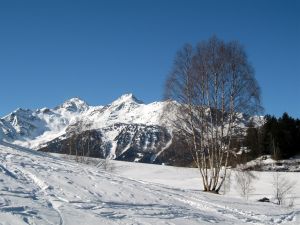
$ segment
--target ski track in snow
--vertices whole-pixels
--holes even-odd
[[[283,215],[275,221],[273,218],[269,218],[262,214],[255,213],[251,211],[240,210],[224,205],[222,205],[203,200],[195,196],[199,195],[199,192],[190,191],[187,196],[185,189],[180,191],[185,193],[183,194],[173,189],[168,188],[167,187],[168,191],[161,191],[167,188],[160,185],[146,182],[140,182],[148,185],[146,188],[149,192],[156,192],[158,194],[170,199],[176,199],[177,201],[185,203],[200,210],[204,209],[213,212],[221,213],[227,217],[237,219],[238,221],[242,221],[246,223],[259,224],[278,224],[293,220],[295,216],[296,212],[293,212]]]
[[[297,224],[297,218],[300,214],[299,210],[286,209],[269,203],[246,202],[239,200],[202,192],[198,190],[182,189],[155,183],[132,179],[113,173],[102,171],[95,167],[74,162],[24,149],[17,149],[7,146],[0,145],[0,224],[57,224],[61,225],[72,224],[196,224]]]

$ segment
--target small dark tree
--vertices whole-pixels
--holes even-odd
[[[279,127],[279,133],[278,137],[279,147],[281,149],[282,153],[282,158],[288,158],[296,154],[296,134],[297,136],[296,122],[293,118],[288,115],[288,113],[284,113],[281,118],[278,119]]]
[[[244,142],[245,146],[251,151],[249,153],[250,159],[254,159],[262,155],[262,133],[260,128],[259,127],[255,127],[253,123],[250,123],[247,129],[246,136]]]

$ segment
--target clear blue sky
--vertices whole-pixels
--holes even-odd
[[[237,40],[245,46],[248,56],[256,71],[256,77],[262,89],[263,103],[267,113],[279,116],[285,111],[296,117],[300,117],[300,1],[294,0],[247,1],[233,0],[220,1],[158,0],[127,0],[87,1],[39,0],[35,1],[25,0],[2,0],[0,6],[0,117],[19,107],[35,109],[46,106],[53,107],[72,97],[80,97],[92,105],[107,104],[124,93],[132,92],[138,98],[146,102],[161,100],[165,78],[170,71],[175,53],[186,42],[194,44],[209,37],[214,34],[225,40]]]

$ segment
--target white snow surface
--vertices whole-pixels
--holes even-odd
[[[246,163],[245,168],[247,168],[251,170],[264,171],[269,171],[296,172],[300,172],[300,160],[298,156],[293,157],[289,159],[281,160],[276,160],[272,159],[271,155],[263,155],[258,158],[253,160]]]
[[[57,224],[61,225],[84,224],[90,225],[99,224],[191,224],[300,224],[300,216],[299,192],[295,196],[296,201],[294,208],[288,208],[269,203],[256,202],[257,198],[271,195],[270,184],[272,173],[261,172],[259,176],[263,178],[256,183],[256,192],[250,196],[250,200],[246,201],[237,196],[233,188],[227,195],[219,195],[201,192],[201,183],[197,169],[145,164],[112,161],[115,169],[109,172],[90,164],[77,163],[61,156],[46,154],[1,142],[0,147],[0,225],[39,224]],[[287,172],[286,176],[297,181],[296,173]],[[299,190],[299,182],[295,188]]]

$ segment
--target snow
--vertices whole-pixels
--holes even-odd
[[[277,171],[288,172],[286,171],[293,172],[300,172],[300,159],[296,156],[292,158],[284,160],[277,160],[277,161],[271,158],[271,155],[264,155],[260,157],[247,163],[245,166],[250,169],[254,170],[265,171]]]
[[[234,188],[234,179],[230,191],[225,195],[218,195],[201,192],[201,183],[198,171],[192,168],[183,168],[157,165],[111,161],[115,170],[107,171],[95,166],[99,159],[90,159],[90,164],[77,163],[62,155],[51,155],[1,142],[0,147],[0,224],[62,224],[159,224],[294,224],[299,224],[300,206],[299,193],[294,193],[295,203],[294,208],[289,208],[269,203],[263,203],[255,201],[263,196],[270,197],[272,172],[256,172],[261,178],[255,184],[256,190],[247,201],[240,198]],[[287,172],[283,174],[290,179],[298,180],[297,173]],[[295,190],[299,189],[298,182]]]

